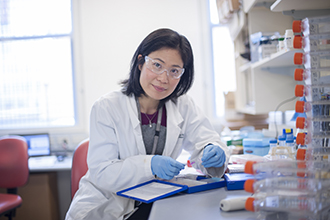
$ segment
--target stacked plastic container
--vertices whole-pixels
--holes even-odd
[[[297,101],[296,106],[296,112],[302,113],[306,113],[307,118],[298,117],[296,121],[296,127],[305,131],[298,133],[296,139],[296,143],[301,146],[306,146],[298,150],[297,159],[303,159],[321,161],[330,161],[328,156],[330,153],[330,145],[329,141],[330,135],[330,16],[324,16],[322,17],[308,18],[298,21],[293,21],[293,31],[301,35],[296,35],[294,39],[294,47],[303,50],[303,52],[295,54],[294,60],[295,64],[304,66],[304,68],[297,68],[295,71],[295,80],[303,82],[301,85],[296,85],[295,91],[295,95],[299,97],[305,97],[306,101]]]
[[[244,187],[246,191],[254,194],[247,199],[245,204],[246,210],[256,212],[257,219],[299,220],[319,220],[330,219],[329,211],[330,203],[330,164],[323,162],[295,160],[283,160],[281,161],[257,162],[248,161],[245,166],[245,172],[254,175],[255,179],[246,180]]]
[[[245,190],[254,194],[246,202],[246,209],[257,213],[258,219],[313,219],[317,220],[330,219],[330,110],[330,16],[306,18],[300,21],[293,21],[293,28],[294,35],[294,48],[302,50],[294,54],[294,63],[300,67],[295,70],[295,80],[302,82],[295,89],[295,93],[297,97],[304,97],[306,101],[297,101],[296,106],[296,112],[306,114],[306,118],[298,117],[296,122],[297,132],[296,143],[298,147],[296,156],[297,160],[277,160],[266,162],[247,162],[245,166],[245,172],[254,175],[254,179],[245,181]]]

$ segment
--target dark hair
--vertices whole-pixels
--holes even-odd
[[[184,65],[183,67],[185,70],[175,90],[167,97],[160,101],[165,102],[168,100],[173,100],[175,103],[177,98],[178,97],[184,94],[189,90],[192,85],[194,76],[194,65],[193,54],[191,46],[187,38],[170,29],[163,28],[154,31],[147,36],[140,44],[135,52],[131,61],[131,65],[130,69],[129,78],[121,82],[122,87],[122,92],[127,95],[133,94],[137,97],[140,97],[142,94],[145,95],[145,93],[140,84],[140,76],[141,72],[138,65],[143,65],[146,59],[138,59],[138,55],[146,56],[153,52],[158,50],[162,48],[169,48],[178,50],[181,56]]]

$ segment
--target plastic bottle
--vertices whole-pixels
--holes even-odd
[[[268,160],[273,160],[278,159],[277,154],[276,156],[277,143],[277,139],[270,139],[269,142],[269,149],[268,154],[263,157],[266,158]]]
[[[292,148],[291,149],[293,154],[294,152],[294,155],[296,150],[295,146],[294,139],[292,135],[288,135],[286,139],[286,147]]]
[[[272,193],[270,192],[265,193],[263,192],[256,193],[253,197],[249,197],[246,201],[246,205],[245,206],[246,210],[255,212],[264,211],[272,211],[287,212],[291,214],[295,213],[296,215],[307,216],[315,216],[319,214],[323,209],[328,208],[329,204],[329,199],[323,197],[319,194],[312,193],[308,192],[298,191],[290,191],[282,190],[284,191],[277,190]],[[279,218],[282,219],[293,219],[291,218]]]
[[[289,177],[280,177],[260,179],[261,180],[253,179],[249,179],[245,181],[244,186],[244,190],[247,192],[253,193],[260,192],[266,192],[270,190],[268,189],[275,190],[303,190],[312,192],[316,192],[324,190],[330,187],[330,180],[325,179],[325,180],[311,178]]]
[[[296,124],[297,130],[298,128],[300,132],[298,133],[305,133],[309,132],[314,134],[315,135],[330,135],[330,119],[318,120],[314,120],[310,118],[299,117],[298,116],[296,120]]]
[[[310,69],[325,68],[329,68],[330,66],[330,50],[326,50],[324,51],[314,52],[310,52],[302,53],[298,52],[294,54],[294,64],[297,65],[305,65],[303,66],[307,69],[312,68]]]
[[[279,142],[278,145],[281,146],[285,146],[285,142],[286,138],[285,134],[283,134],[278,137]]]
[[[307,101],[315,101],[326,100],[330,100],[330,85],[326,84],[327,85],[296,85],[295,88],[295,96],[300,97],[301,97],[305,96]]]
[[[269,139],[269,143],[270,151],[269,149],[270,153],[274,147],[275,148],[277,145],[277,140],[275,139],[271,139],[270,141]]]
[[[322,135],[306,133],[299,133],[297,136],[296,140],[297,144],[305,145],[315,148],[329,148],[330,146],[330,135]]]
[[[281,171],[286,172],[291,175],[295,173],[297,173],[297,169],[302,169],[306,168],[306,163],[305,161],[285,160],[278,160],[276,161],[258,162],[258,163],[254,161],[247,161],[244,168],[244,172],[248,174],[256,175],[260,175],[261,174],[267,176],[277,176],[280,172]],[[277,171],[279,172],[274,172]]]
[[[294,36],[293,31],[292,29],[288,29],[285,31],[284,44],[285,49],[292,49],[293,47],[293,40]]]
[[[297,101],[295,107],[295,111],[298,113],[306,113],[307,117],[310,117],[314,119],[321,119],[330,118],[330,102],[329,100],[326,100],[322,101],[313,101],[307,102],[301,101]]]
[[[316,17],[306,18],[302,20],[297,20],[293,21],[292,26],[293,32],[296,33],[304,33],[302,34],[306,36],[309,35],[324,33],[330,32],[330,17],[329,15],[327,16],[322,16]]]
[[[306,52],[311,52],[309,51],[315,52],[323,50],[329,50],[330,48],[330,34],[328,33],[324,34],[323,34],[304,36],[300,36],[298,35],[294,36],[293,43],[293,48],[298,49],[302,49]]]
[[[320,69],[308,69],[296,68],[294,74],[294,79],[297,81],[303,81],[305,84],[310,85],[315,85],[330,84],[330,68]]]

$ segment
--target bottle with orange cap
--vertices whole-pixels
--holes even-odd
[[[294,33],[301,33],[305,36],[313,34],[317,34],[330,32],[330,17],[329,15],[327,16],[322,16],[316,17],[306,18],[302,20],[294,20],[292,24],[292,29]]]
[[[311,117],[314,119],[321,119],[330,118],[330,101],[328,100],[324,100],[320,101],[296,101],[295,107],[295,111],[298,113],[306,113],[307,117]]]
[[[280,159],[282,160],[278,160],[263,162],[247,161],[245,165],[244,172],[248,174],[251,174],[260,179],[262,178],[269,177],[276,177],[285,175],[288,176],[295,176],[298,168],[299,169],[306,168],[306,161],[286,160]]]
[[[300,190],[301,191],[277,190],[272,191],[255,193],[253,197],[247,198],[245,205],[245,209],[249,211],[256,212],[262,215],[274,215],[273,212],[277,212],[277,218],[258,218],[261,219],[302,219],[298,217],[303,217],[303,219],[320,219],[319,216],[323,214],[323,210],[329,208],[329,198],[326,196],[322,196],[321,192],[314,193],[312,192]]]
[[[313,192],[321,191],[330,187],[330,180],[328,179],[311,178],[309,177],[306,178],[302,177],[280,176],[282,177],[268,178],[259,180],[255,179],[249,179],[245,181],[244,186],[244,191],[251,193],[266,192],[270,190],[295,190],[293,191],[299,190],[303,190]],[[313,172],[310,170],[305,172]],[[313,176],[315,175],[310,175]]]
[[[306,52],[310,52],[311,51],[313,52],[325,50],[329,50],[330,48],[330,33],[328,33],[324,34],[312,35],[306,36],[302,36],[298,35],[294,36],[293,43],[293,48],[298,49],[302,49]]]
[[[308,85],[315,85],[330,84],[330,68],[318,69],[308,69],[296,68],[294,72],[294,79],[297,81],[301,81]]]
[[[297,117],[296,120],[296,126],[297,130],[296,135],[296,146],[297,144],[296,159],[299,160],[305,160],[305,157],[307,145],[299,143],[299,141],[297,142],[298,135],[300,138],[300,134],[307,134],[309,126],[309,123],[306,122],[306,118],[304,117]]]
[[[307,145],[307,147],[303,149],[303,148],[297,150],[297,154],[296,156],[297,160],[316,161],[324,161],[329,163],[330,161],[330,136],[328,135],[318,135],[311,133],[299,133],[297,136],[296,140],[297,144],[303,145]]]
[[[316,120],[310,119],[312,118],[297,117],[296,122],[296,127],[298,131],[298,128],[300,132],[298,133],[305,133],[309,132],[314,134],[315,135],[330,135],[330,119]]]
[[[297,65],[302,65],[307,69],[312,68],[310,69],[325,68],[329,68],[330,66],[330,50],[325,50],[323,51],[313,52],[309,52],[301,53],[303,52],[298,52],[294,54],[294,64]]]
[[[330,85],[301,85],[299,84],[295,86],[295,96],[300,97],[306,97],[306,100],[311,101],[330,100]]]
[[[298,133],[296,140],[297,144],[307,145],[307,147],[320,148],[329,148],[330,146],[330,135],[324,135],[308,133]]]

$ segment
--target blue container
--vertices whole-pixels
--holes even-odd
[[[260,156],[264,156],[268,154],[269,150],[269,140],[271,139],[254,139],[247,138],[243,139],[243,150],[244,154],[251,154]]]

